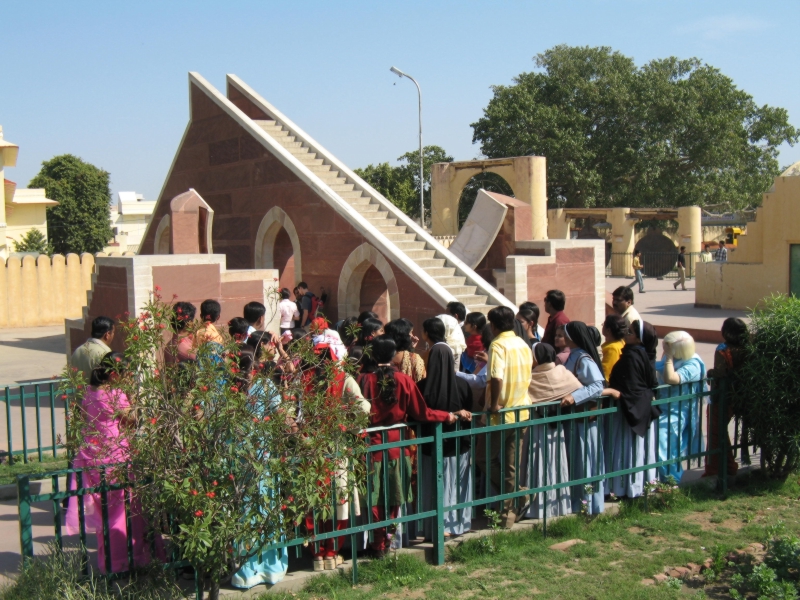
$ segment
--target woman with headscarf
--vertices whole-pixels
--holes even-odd
[[[545,343],[535,343],[533,347],[534,365],[528,392],[530,403],[537,405],[535,417],[527,435],[520,466],[521,473],[524,473],[530,489],[563,483],[569,480],[569,464],[562,423],[535,425],[536,419],[557,415],[558,402],[565,396],[579,390],[582,386],[576,377],[563,366],[555,363],[556,352],[553,347]],[[542,518],[545,514],[545,497],[546,499],[546,517],[563,516],[572,513],[572,506],[569,486],[537,494],[525,515],[529,518]],[[533,461],[532,478],[528,467],[530,459]]]
[[[658,461],[675,460],[672,464],[660,466],[658,470],[661,480],[671,476],[679,483],[683,473],[683,461],[676,458],[699,454],[703,449],[703,435],[701,429],[701,410],[706,401],[701,395],[705,390],[706,368],[704,362],[695,352],[695,341],[686,331],[675,331],[666,335],[663,341],[663,358],[656,365],[659,382],[672,387],[660,391],[660,397],[696,395],[695,399],[691,399],[673,402],[663,406],[659,422]]]
[[[454,413],[472,410],[472,393],[467,382],[456,377],[453,355],[449,346],[443,342],[436,342],[429,351],[426,378],[419,382],[418,386],[427,404],[431,409]],[[471,501],[472,483],[470,464],[470,437],[464,437],[459,440],[451,439],[443,441],[443,465],[442,472],[444,492],[443,505],[448,506]],[[422,507],[424,511],[435,510],[435,494],[432,493],[436,486],[437,470],[432,444],[425,444],[422,449],[421,471],[423,479]],[[462,535],[471,529],[471,507],[444,512],[442,524],[446,537]],[[423,327],[429,338],[435,336],[443,326],[438,318],[425,320]],[[424,523],[425,539],[432,539],[437,525],[427,518]],[[430,425],[423,425],[422,436],[432,436],[435,428]],[[456,425],[443,425],[443,432],[455,431]],[[461,428],[468,428],[470,424],[466,423]]]
[[[655,420],[661,412],[657,406],[653,406],[654,390],[658,383],[646,349],[657,346],[657,337],[654,327],[648,323],[637,320],[622,330],[625,344],[619,359],[612,369],[609,386],[603,393],[615,400],[619,410],[611,419],[611,435],[607,437],[612,445],[611,471],[632,469],[656,462],[656,441],[658,437]],[[645,482],[656,478],[656,469],[650,469],[613,478],[609,481],[610,491],[618,497],[634,498],[643,495]]]
[[[464,411],[457,413],[434,410],[428,407],[418,388],[411,378],[398,372],[392,363],[396,347],[394,340],[384,335],[370,341],[370,355],[374,357],[376,365],[375,371],[359,375],[358,382],[365,398],[371,401],[370,427],[377,428],[370,433],[370,446],[400,441],[402,430],[397,428],[382,430],[378,428],[389,427],[408,421],[454,423],[458,418],[470,420],[472,415]],[[374,521],[379,521],[397,518],[401,505],[412,500],[410,455],[408,447],[400,448],[374,452],[368,455],[368,476],[371,483],[370,492],[366,499]],[[373,530],[373,541],[370,548],[375,556],[381,557],[391,548],[385,527]],[[383,464],[384,454],[388,464]],[[384,509],[386,505],[389,509],[387,515]]]
[[[595,408],[604,388],[604,378],[601,368],[601,362],[597,351],[596,336],[584,322],[572,321],[557,329],[563,331],[566,344],[571,353],[563,366],[579,380],[582,386],[579,390],[565,396],[561,401],[562,408],[580,407],[588,412]],[[599,434],[598,420],[588,416],[565,423],[566,441],[572,461],[571,466],[571,480],[602,476],[605,472],[605,461],[602,438]],[[586,514],[598,514],[604,511],[604,483],[602,479],[590,483],[592,490],[592,494],[586,494],[586,486],[574,486],[572,494],[572,510],[578,514],[584,506]]]

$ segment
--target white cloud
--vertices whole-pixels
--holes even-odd
[[[708,40],[719,40],[732,35],[744,33],[762,31],[769,27],[768,23],[758,18],[745,16],[730,15],[724,16],[710,17],[689,23],[679,27],[676,33],[687,35],[697,35]]]

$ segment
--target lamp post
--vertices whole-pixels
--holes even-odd
[[[425,228],[424,209],[424,179],[423,156],[422,129],[422,114],[421,93],[421,89],[417,81],[411,76],[392,66],[389,70],[400,77],[405,77],[411,80],[416,86],[418,91],[419,105],[419,164],[420,170],[419,174],[420,180],[420,225]]]

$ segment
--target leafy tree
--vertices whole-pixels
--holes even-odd
[[[53,250],[51,245],[44,234],[40,230],[32,228],[21,237],[20,241],[13,241],[15,252],[38,252],[42,254],[52,254]]]
[[[44,162],[41,170],[30,182],[29,187],[45,188],[48,198],[58,201],[59,205],[47,209],[48,236],[55,252],[66,254],[71,252],[79,254],[85,252],[93,253],[101,251],[112,236],[110,224],[110,202],[109,173],[72,155],[67,154],[54,157],[49,161]]]
[[[397,159],[400,164],[394,168],[388,162],[375,165],[371,164],[362,169],[354,169],[356,173],[410,217],[419,218],[419,150],[405,153]],[[430,208],[430,189],[431,167],[434,163],[453,161],[453,157],[449,156],[443,148],[435,145],[423,146],[424,193],[426,210],[429,214]]]
[[[632,59],[606,47],[574,47],[560,45],[534,57],[537,71],[519,74],[513,85],[493,87],[494,94],[480,119],[473,124],[473,142],[480,142],[483,154],[490,158],[538,154],[548,158],[548,195],[552,201],[560,201],[568,206],[678,206],[726,203],[735,209],[759,203],[763,192],[779,172],[777,147],[784,142],[794,144],[800,137],[784,109],[757,105],[751,96],[734,85],[731,79],[697,59],[658,58],[637,69]]]

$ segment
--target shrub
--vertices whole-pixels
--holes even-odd
[[[37,229],[32,228],[28,231],[17,241],[13,242],[15,252],[39,252],[37,253],[52,255],[53,251],[52,246],[43,233]]]
[[[211,596],[216,597],[220,585],[268,541],[307,535],[299,526],[312,510],[322,520],[330,518],[336,502],[344,502],[364,475],[365,434],[358,432],[367,425],[367,416],[351,398],[332,395],[329,388],[342,382],[341,367],[316,355],[309,340],[291,345],[290,358],[299,368],[291,377],[284,377],[282,387],[274,387],[275,373],[266,356],[257,357],[252,373],[242,373],[237,343],[199,345],[196,360],[177,364],[167,359],[171,351],[164,343],[177,317],[173,307],[159,298],[158,290],[139,316],[119,323],[125,339],[125,368],[119,372],[113,386],[125,392],[133,410],[129,448],[130,463],[108,471],[111,481],[135,481],[134,493],[150,523],[173,523],[171,539],[180,556],[211,581]],[[79,372],[69,372],[72,413],[69,438],[73,451],[93,441],[92,428],[79,410],[84,390]],[[249,395],[245,375],[252,376],[252,384],[268,391],[261,395]]]
[[[734,413],[741,418],[751,443],[760,447],[763,466],[770,477],[785,477],[800,466],[800,366],[800,299],[784,296],[775,296],[765,300],[763,305],[751,313],[751,339],[741,371],[735,378],[731,395]]]

